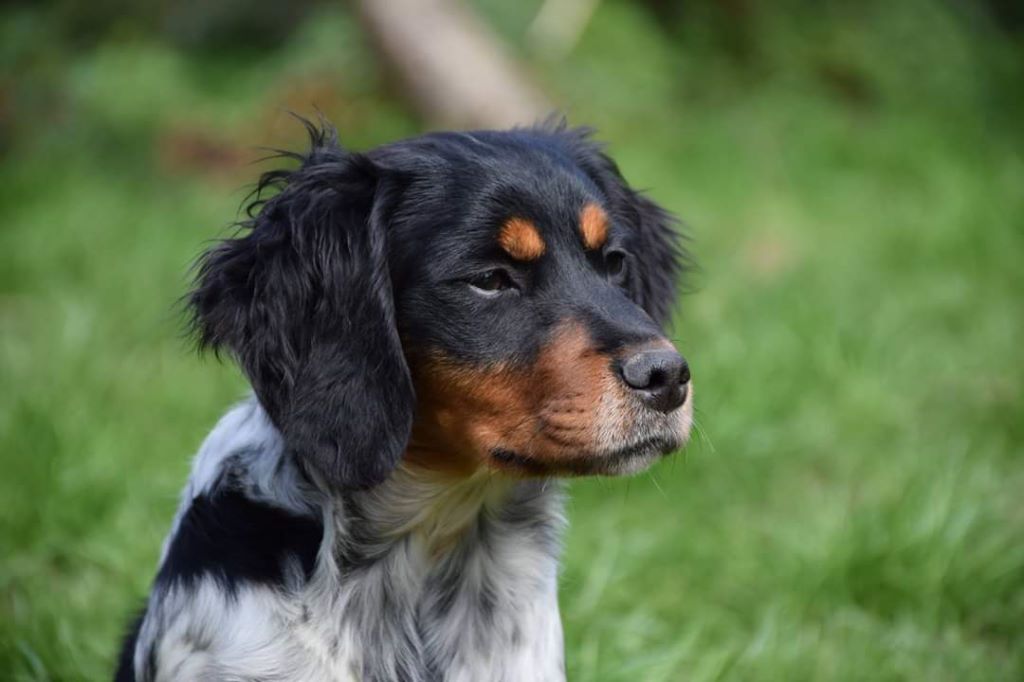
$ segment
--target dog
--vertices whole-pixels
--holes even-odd
[[[637,473],[687,442],[694,405],[689,366],[662,330],[689,262],[673,216],[627,184],[590,130],[547,124],[505,131],[433,133],[357,153],[342,149],[330,124],[305,122],[311,139],[308,154],[285,153],[298,167],[264,173],[238,232],[201,255],[187,302],[198,345],[235,358],[252,386],[252,397],[227,412],[202,444],[163,549],[148,602],[125,642],[115,680],[446,682],[538,682],[566,679],[557,595],[563,477]]]

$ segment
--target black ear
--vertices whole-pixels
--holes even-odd
[[[604,151],[603,146],[591,139],[592,131],[587,128],[567,129],[563,123],[556,123],[553,132],[569,145],[574,159],[608,199],[614,220],[632,227],[635,238],[631,250],[636,260],[635,274],[631,286],[635,299],[657,323],[664,326],[674,309],[680,280],[691,261],[681,243],[678,221],[673,215],[640,192],[630,187],[623,177],[616,164]]]
[[[341,150],[333,130],[309,126],[312,147],[307,156],[289,155],[302,161],[298,170],[265,173],[240,234],[219,244],[200,258],[196,285],[189,298],[200,346],[229,351],[241,365],[265,410],[282,433],[288,449],[338,487],[365,488],[385,480],[402,455],[410,433],[415,397],[396,328],[386,246],[385,217],[388,188],[370,160]],[[260,192],[276,187],[279,193],[261,201]]]
[[[635,254],[638,264],[635,288],[639,303],[658,324],[665,325],[674,311],[681,278],[689,259],[680,244],[677,219],[669,212],[644,195],[629,188],[619,175],[619,180],[625,189],[625,198],[622,208],[614,209],[635,226],[637,238]]]

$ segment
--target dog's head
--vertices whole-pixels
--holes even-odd
[[[310,127],[312,148],[296,170],[265,173],[259,189],[279,188],[273,197],[253,204],[243,232],[203,255],[190,301],[201,345],[231,351],[292,452],[336,486],[361,489],[381,482],[403,457],[430,468],[467,473],[486,467],[523,475],[633,473],[681,445],[689,435],[692,407],[689,369],[661,328],[672,308],[682,257],[668,213],[626,185],[615,165],[583,131],[554,128],[428,135],[357,154],[340,149],[333,133]]]

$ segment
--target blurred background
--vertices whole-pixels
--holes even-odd
[[[0,664],[2,680],[102,680],[109,678],[121,631],[145,594],[194,450],[225,408],[246,391],[237,369],[192,354],[174,304],[188,286],[188,266],[208,241],[225,234],[260,166],[261,147],[301,147],[304,132],[286,111],[332,119],[346,144],[357,150],[436,127],[486,126],[553,110],[598,129],[629,180],[685,219],[700,269],[691,276],[672,329],[694,370],[699,430],[688,449],[637,479],[574,482],[561,593],[571,680],[1024,680],[1024,6],[1012,0],[778,0],[586,0],[330,2],[59,0],[5,3],[0,10]]]

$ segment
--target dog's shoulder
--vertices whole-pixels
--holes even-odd
[[[292,598],[305,586],[313,572],[323,536],[323,497],[284,449],[282,439],[254,398],[233,408],[219,421],[199,450],[161,557],[158,571],[143,618],[126,643],[122,670],[148,671],[142,678],[152,679],[176,660],[199,666],[205,654],[219,649],[219,659],[235,644],[287,661],[287,653],[275,649],[285,645],[280,624],[301,616],[301,606]],[[230,632],[231,643],[220,641]]]
[[[229,411],[208,436],[197,455],[171,531],[165,543],[157,583],[188,582],[206,576],[216,579],[232,590],[236,581],[278,584],[285,580],[289,565],[297,562],[306,576],[310,573],[323,535],[322,506],[321,496],[285,450],[280,436],[256,401],[251,399]]]

